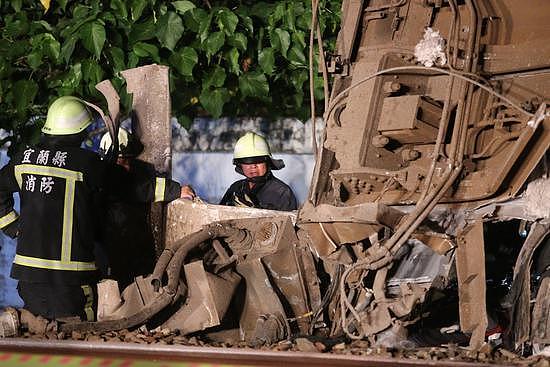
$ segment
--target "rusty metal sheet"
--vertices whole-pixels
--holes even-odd
[[[472,333],[470,341],[470,346],[475,349],[479,348],[484,341],[486,328],[488,324],[485,295],[486,291],[485,264],[485,258],[483,232],[483,221],[477,220],[466,227],[458,236],[458,243],[456,257],[456,263],[459,291],[459,300],[460,322],[461,330],[466,333]]]
[[[322,204],[315,207],[307,203],[300,209],[298,216],[298,224],[314,222],[353,222],[358,223],[381,224],[391,227],[394,227],[402,217],[403,213],[396,209],[377,202],[369,202],[356,205],[343,207],[339,207],[327,204]]]
[[[550,67],[550,63],[547,56],[550,52],[550,46],[545,39],[541,39],[517,44],[497,45],[492,45],[487,48],[483,56],[484,62],[484,69],[491,74],[495,74],[515,72],[529,70],[541,69]],[[527,63],[523,61],[526,59],[530,61]]]
[[[246,284],[246,288],[245,301],[240,321],[240,331],[241,339],[251,343],[260,342],[270,342],[282,339],[288,332],[288,326],[286,321],[284,308],[272,285],[268,280],[268,276],[260,259],[239,264],[237,266],[237,272],[244,277]],[[266,323],[269,320],[274,322]]]
[[[448,235],[431,232],[423,232],[417,231],[411,235],[411,238],[416,239],[420,241],[427,246],[440,255],[444,255],[454,248],[455,248],[455,245]]]
[[[101,284],[98,288],[98,321],[116,320],[123,319],[138,313],[149,303],[157,297],[159,293],[155,293],[150,281],[150,276],[146,277],[139,276],[129,286],[125,288],[121,294],[118,291],[118,286],[117,282],[106,282]]]
[[[284,297],[287,304],[290,305],[291,311],[289,318],[295,319],[300,333],[308,333],[310,320],[312,311],[308,302],[308,285],[306,282],[305,273],[306,269],[302,267],[302,260],[307,261],[312,255],[297,250],[298,239],[290,220],[287,219],[283,227],[278,230],[282,233],[278,239],[277,251],[262,258],[263,263],[270,274],[270,278]]]
[[[234,292],[240,280],[239,276],[232,272],[227,272],[224,277],[205,272],[202,261],[195,261],[184,266],[185,277],[187,281],[188,289],[187,298],[185,304],[170,317],[162,326],[174,330],[178,330],[184,334],[206,329],[206,328],[219,325],[228,307]]]
[[[298,226],[306,231],[310,239],[307,243],[312,251],[319,257],[326,257],[338,249],[340,245],[353,243],[367,239],[376,234],[381,230],[382,226],[362,223],[348,223],[344,222],[324,223],[302,223]]]

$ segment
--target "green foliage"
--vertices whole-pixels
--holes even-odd
[[[183,125],[188,125],[194,116],[246,115],[307,117],[309,112],[308,69],[307,59],[311,10],[309,1],[286,0],[268,1],[238,0],[201,1],[115,0],[108,1],[94,0],[52,0],[46,13],[39,0],[0,1],[0,127],[13,133],[12,139],[27,141],[34,137],[43,120],[34,118],[45,116],[49,103],[58,96],[72,94],[105,106],[102,96],[94,88],[99,81],[109,78],[123,99],[128,101],[120,71],[133,67],[154,63],[170,66],[170,75],[173,113]],[[326,49],[333,48],[339,20],[340,0],[323,0],[320,5],[319,16]],[[322,95],[322,79],[316,78],[316,95]]]

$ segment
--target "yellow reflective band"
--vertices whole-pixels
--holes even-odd
[[[56,261],[63,264],[71,264],[71,255],[73,224],[73,215],[75,191],[75,187],[76,181],[83,181],[83,175],[81,172],[55,167],[45,166],[30,164],[15,165],[15,175],[20,188],[22,187],[22,174],[33,174],[45,176],[50,176],[65,179],[65,191],[63,215],[63,222],[61,246],[61,260],[46,260],[49,261]],[[51,268],[48,264],[45,268]],[[25,265],[29,267],[34,265]],[[65,269],[68,270],[76,270],[74,269]],[[36,267],[44,267],[40,265]]]
[[[23,266],[33,267],[54,270],[81,271],[92,271],[97,269],[95,262],[82,262],[74,261],[64,262],[56,260],[43,259],[39,258],[20,255],[16,254],[14,259],[14,263]]]
[[[15,166],[15,173],[16,179],[20,188],[22,187],[22,174],[35,174],[45,176],[51,176],[61,178],[68,180],[79,181],[83,181],[83,175],[81,172],[55,167],[43,166],[31,164],[23,164]]]
[[[94,300],[94,295],[92,289],[90,285],[82,285],[81,287],[86,298],[86,303],[84,306],[84,313],[85,311],[87,321],[93,321],[95,320],[93,308],[92,308]]]
[[[17,212],[12,210],[12,211],[2,217],[0,217],[0,229],[1,229],[7,226],[13,222],[19,217]]]
[[[73,212],[75,192],[75,181],[67,179],[66,182],[64,204],[63,226],[62,233],[61,256],[61,261],[65,262],[69,262],[71,259],[71,251],[73,223]]]
[[[164,201],[166,179],[165,178],[157,177],[156,179],[155,192],[155,196],[154,200],[155,202]]]

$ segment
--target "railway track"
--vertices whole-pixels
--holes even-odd
[[[19,366],[55,366],[64,365],[68,366],[107,367],[138,367],[155,366],[159,367],[186,366],[282,366],[286,365],[319,366],[351,366],[376,367],[441,366],[446,367],[495,366],[495,364],[445,360],[403,359],[375,356],[359,356],[346,354],[276,351],[269,351],[253,349],[163,345],[153,344],[136,344],[120,342],[97,342],[54,340],[33,340],[17,338],[0,339],[0,365],[4,367]]]

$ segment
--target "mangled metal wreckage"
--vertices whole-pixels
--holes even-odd
[[[342,23],[335,54],[326,57],[327,70],[335,76],[324,116],[326,123],[322,145],[318,151],[309,197],[297,214],[176,201],[168,206],[166,221],[166,243],[153,274],[130,285],[120,296],[100,298],[99,322],[61,325],[65,330],[118,329],[150,322],[188,334],[202,330],[210,336],[258,343],[271,342],[296,334],[367,338],[376,343],[405,347],[416,329],[446,312],[445,300],[457,309],[457,319],[440,320],[440,327],[458,323],[471,347],[479,347],[496,323],[511,349],[528,344],[538,349],[550,343],[550,279],[549,275],[550,181],[548,177],[550,122],[547,106],[550,96],[550,30],[546,24],[550,6],[546,0],[531,0],[529,6],[513,0],[343,0]],[[167,135],[168,117],[143,112],[141,101],[157,99],[155,106],[170,104],[166,83],[164,93],[135,98],[139,88],[132,87],[137,116],[151,142],[164,141],[153,134]],[[154,154],[142,159],[165,157],[155,164],[159,170],[169,170],[168,155]],[[493,275],[502,286],[499,294],[491,293]],[[117,287],[102,284],[103,288],[117,291]]]

